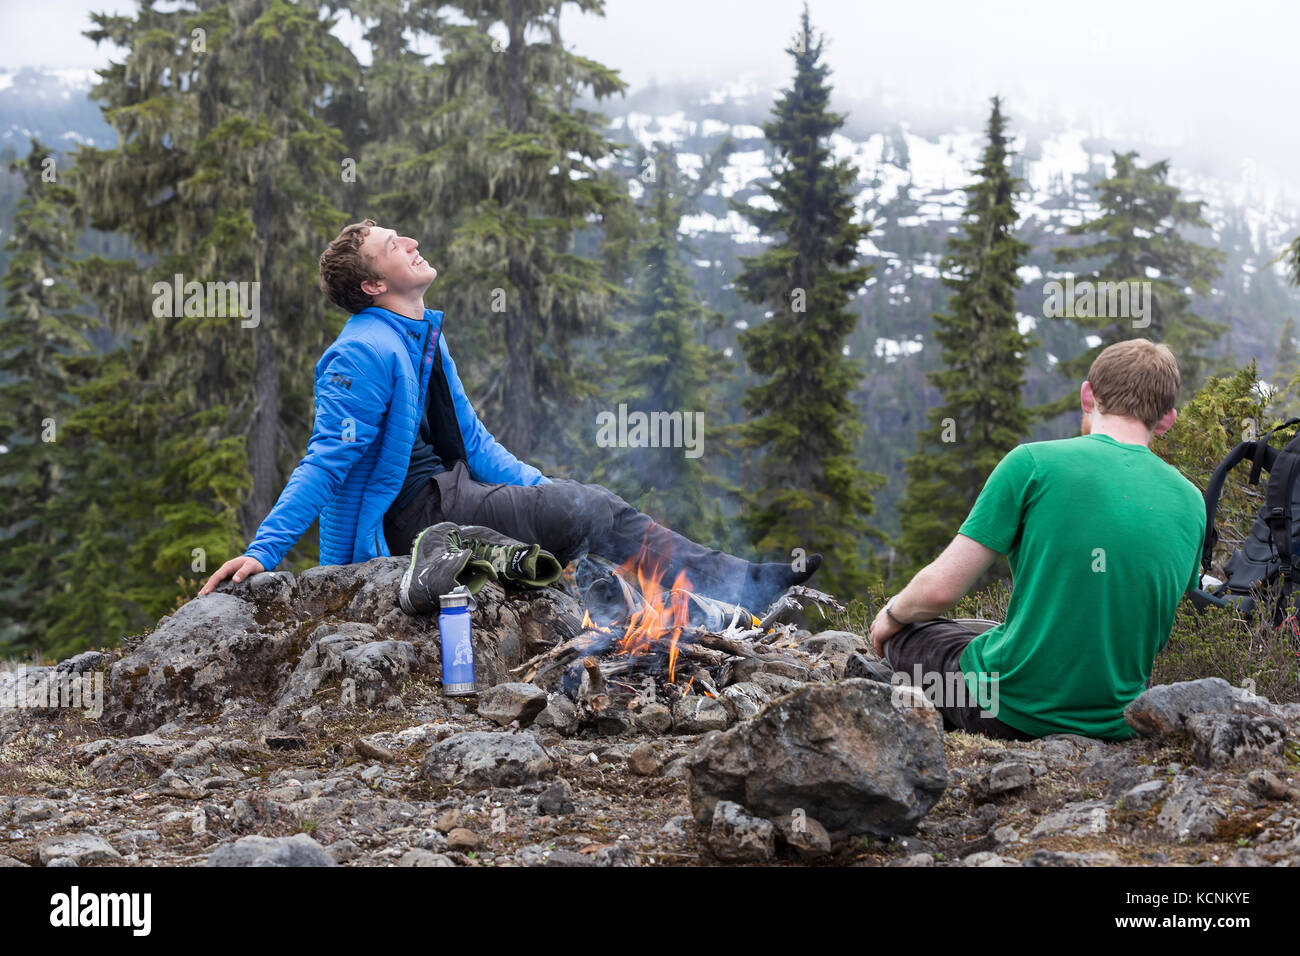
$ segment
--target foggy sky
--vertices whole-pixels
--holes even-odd
[[[827,58],[838,93],[872,98],[914,116],[938,105],[968,107],[978,115],[993,92],[1007,96],[1011,112],[1064,118],[1106,135],[1133,136],[1158,144],[1190,141],[1220,155],[1249,161],[1291,180],[1300,144],[1300,5],[1282,0],[1177,0],[1090,0],[1084,4],[1048,0],[898,0],[810,0],[813,24],[828,36]],[[801,0],[607,0],[605,18],[580,15],[570,6],[561,22],[566,45],[619,70],[633,87],[686,80],[720,83],[744,74],[766,79],[774,88],[789,78],[790,60],[782,50],[797,26]],[[111,55],[80,36],[89,10],[130,11],[135,5],[117,0],[44,0],[35,6],[4,0],[0,23],[8,42],[1,66],[101,66]],[[344,22],[336,30],[365,61],[369,58],[354,23]]]

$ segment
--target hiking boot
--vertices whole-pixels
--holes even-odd
[[[489,563],[501,579],[534,588],[549,586],[560,578],[563,568],[554,555],[535,544],[526,544],[484,526],[462,525],[454,536],[460,546],[471,550],[477,558]]]
[[[496,580],[496,572],[490,563],[477,557],[470,549],[463,547],[457,537],[458,526],[450,522],[443,522],[424,529],[413,541],[411,562],[399,585],[399,604],[405,612],[412,615],[436,613],[440,608],[439,598],[460,585],[466,586],[472,596],[489,580]]]

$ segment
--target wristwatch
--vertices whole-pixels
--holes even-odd
[[[891,609],[898,596],[894,595],[884,604],[883,609],[884,613],[888,616],[891,621],[900,626],[906,626],[906,622],[902,621],[893,613]]]

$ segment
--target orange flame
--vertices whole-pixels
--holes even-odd
[[[668,683],[674,683],[679,651],[679,642],[683,629],[689,624],[689,593],[694,589],[684,569],[678,573],[670,589],[665,591],[661,581],[663,565],[660,559],[651,560],[643,541],[642,549],[618,568],[624,579],[640,593],[643,603],[631,616],[616,649],[617,653],[630,656],[647,653],[667,643],[668,669]]]

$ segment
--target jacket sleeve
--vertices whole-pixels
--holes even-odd
[[[331,346],[316,366],[314,427],[307,452],[296,467],[271,511],[260,525],[245,555],[257,559],[267,571],[274,569],[333,498],[355,464],[379,434],[392,394],[392,382],[385,363],[369,345],[355,340]]]
[[[465,450],[468,470],[474,480],[492,483],[520,485],[531,485],[551,482],[537,468],[519,460],[499,443],[480,420],[466,394],[447,346],[446,337],[441,335],[439,344],[444,368]]]

